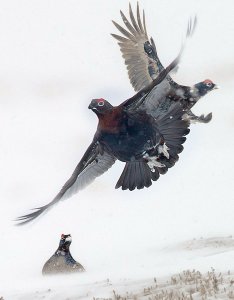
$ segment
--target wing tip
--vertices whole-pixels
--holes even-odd
[[[21,226],[26,224],[34,220],[38,217],[43,213],[45,212],[48,206],[47,205],[37,208],[31,209],[35,211],[34,212],[24,215],[18,217],[13,221],[18,222],[14,225],[17,226]]]

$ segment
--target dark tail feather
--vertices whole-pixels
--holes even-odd
[[[127,162],[121,175],[115,187],[116,189],[122,186],[122,190],[126,190],[128,189],[131,191],[135,189],[135,188],[140,189],[151,186],[152,182],[151,180],[157,180],[159,176],[158,171],[155,175],[155,172],[152,172],[146,162],[140,161],[134,161],[130,162]]]

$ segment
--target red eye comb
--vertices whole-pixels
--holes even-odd
[[[210,79],[206,79],[205,81],[204,79],[204,83],[213,83]]]

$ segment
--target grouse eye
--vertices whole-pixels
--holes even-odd
[[[104,106],[104,101],[99,101],[98,104],[98,106]]]

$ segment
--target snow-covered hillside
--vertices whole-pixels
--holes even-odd
[[[0,295],[6,299],[78,299],[113,296],[110,281],[122,296],[126,291],[133,292],[148,284],[155,278],[165,278],[187,269],[195,269],[205,273],[213,268],[218,272],[233,272],[234,250],[233,232],[234,224],[234,159],[232,154],[234,147],[234,37],[234,1],[202,0],[140,0],[140,7],[145,9],[148,32],[156,41],[159,55],[165,66],[173,60],[179,51],[189,17],[197,14],[198,24],[195,34],[188,44],[177,74],[173,75],[177,82],[189,85],[210,78],[221,87],[207,95],[193,110],[198,114],[213,112],[213,120],[208,124],[193,125],[178,163],[148,189],[130,192],[113,189],[123,167],[123,163],[118,163],[86,189],[65,202],[59,204],[33,224],[23,227],[15,227],[13,221],[16,217],[50,201],[69,177],[92,139],[97,123],[97,118],[87,107],[92,98],[104,97],[115,105],[134,94],[117,43],[108,33],[117,32],[110,20],[120,21],[119,9],[128,12],[128,0],[115,1],[33,0],[0,0],[0,173],[1,177],[0,184]],[[41,274],[42,266],[56,249],[61,233],[72,233],[71,254],[86,267],[86,273],[71,276],[44,278]],[[102,289],[107,284],[109,289]],[[134,0],[132,6],[137,7]]]

